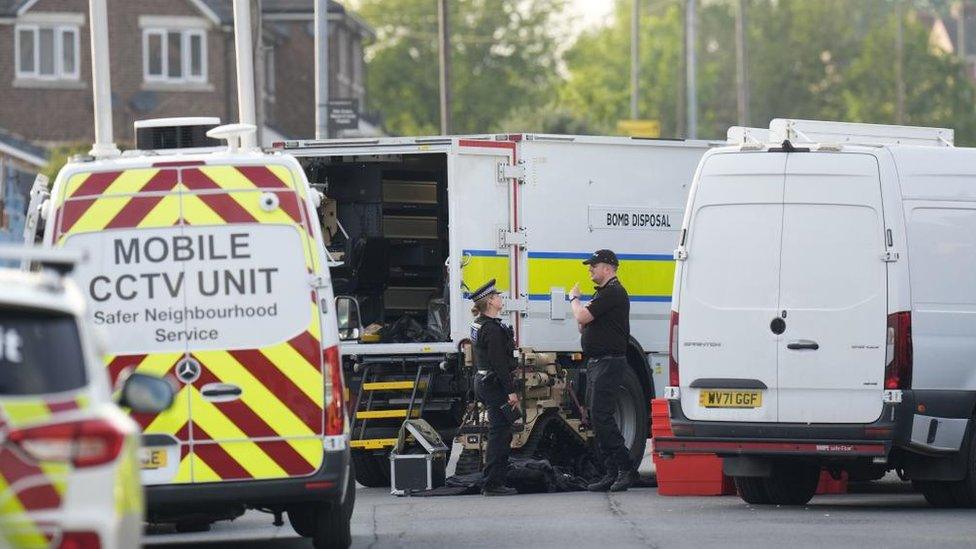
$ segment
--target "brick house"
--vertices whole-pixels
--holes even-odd
[[[176,116],[218,116],[224,121],[237,121],[232,0],[108,0],[110,55],[115,139],[122,147],[132,142],[134,120]],[[91,143],[93,133],[88,0],[0,0],[0,127],[12,134],[43,146],[71,143]],[[259,94],[259,116],[266,143],[271,136],[310,137],[314,130],[312,13],[314,0],[258,0],[262,10],[262,42],[256,49],[255,75]],[[336,2],[330,2],[330,97],[363,97],[363,41],[372,37],[372,29]]]

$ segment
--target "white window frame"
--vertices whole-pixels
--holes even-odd
[[[80,80],[80,33],[78,25],[68,24],[16,24],[14,30],[14,54],[15,74],[17,79],[43,80],[52,81],[62,80],[75,81]],[[40,31],[42,30],[51,30],[54,34],[53,52],[54,58],[54,74],[40,74]],[[30,31],[33,35],[33,68],[30,72],[22,70],[21,63],[21,41],[20,36],[22,31]],[[64,36],[67,31],[73,34],[74,67],[73,71],[69,72],[64,69]]]
[[[147,83],[170,83],[174,84],[191,83],[206,83],[208,79],[207,31],[200,29],[147,27],[142,29],[143,69],[143,80]],[[171,33],[180,35],[181,77],[169,77],[169,69],[168,40]],[[161,74],[150,74],[149,70],[150,62],[149,36],[160,36],[160,60]],[[201,45],[200,75],[190,75],[192,65],[191,52],[191,37],[199,37]]]

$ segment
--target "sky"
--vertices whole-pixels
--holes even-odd
[[[610,17],[615,3],[611,0],[571,0],[569,9],[573,14],[577,16],[576,28],[573,29],[574,35],[586,29],[601,25]]]

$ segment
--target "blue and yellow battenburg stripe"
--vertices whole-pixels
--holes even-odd
[[[587,267],[581,262],[590,257],[591,253],[537,251],[528,253],[528,298],[534,301],[549,301],[552,288],[563,288],[567,291],[578,282],[585,296],[593,295]],[[670,302],[675,265],[672,255],[658,254],[617,254],[620,261],[618,277],[627,289],[632,302]],[[507,254],[493,250],[463,250],[462,279],[467,289],[476,288],[491,278],[496,278],[496,288],[504,292],[510,290],[509,259]]]

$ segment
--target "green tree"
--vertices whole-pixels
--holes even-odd
[[[541,107],[550,101],[559,79],[557,72],[559,39],[566,0],[453,0],[449,3],[453,84],[452,133],[494,132],[515,108]],[[377,40],[369,49],[367,56],[368,108],[384,113],[386,130],[393,134],[433,134],[439,131],[439,101],[437,15],[435,0],[360,0],[354,7],[377,31]]]

